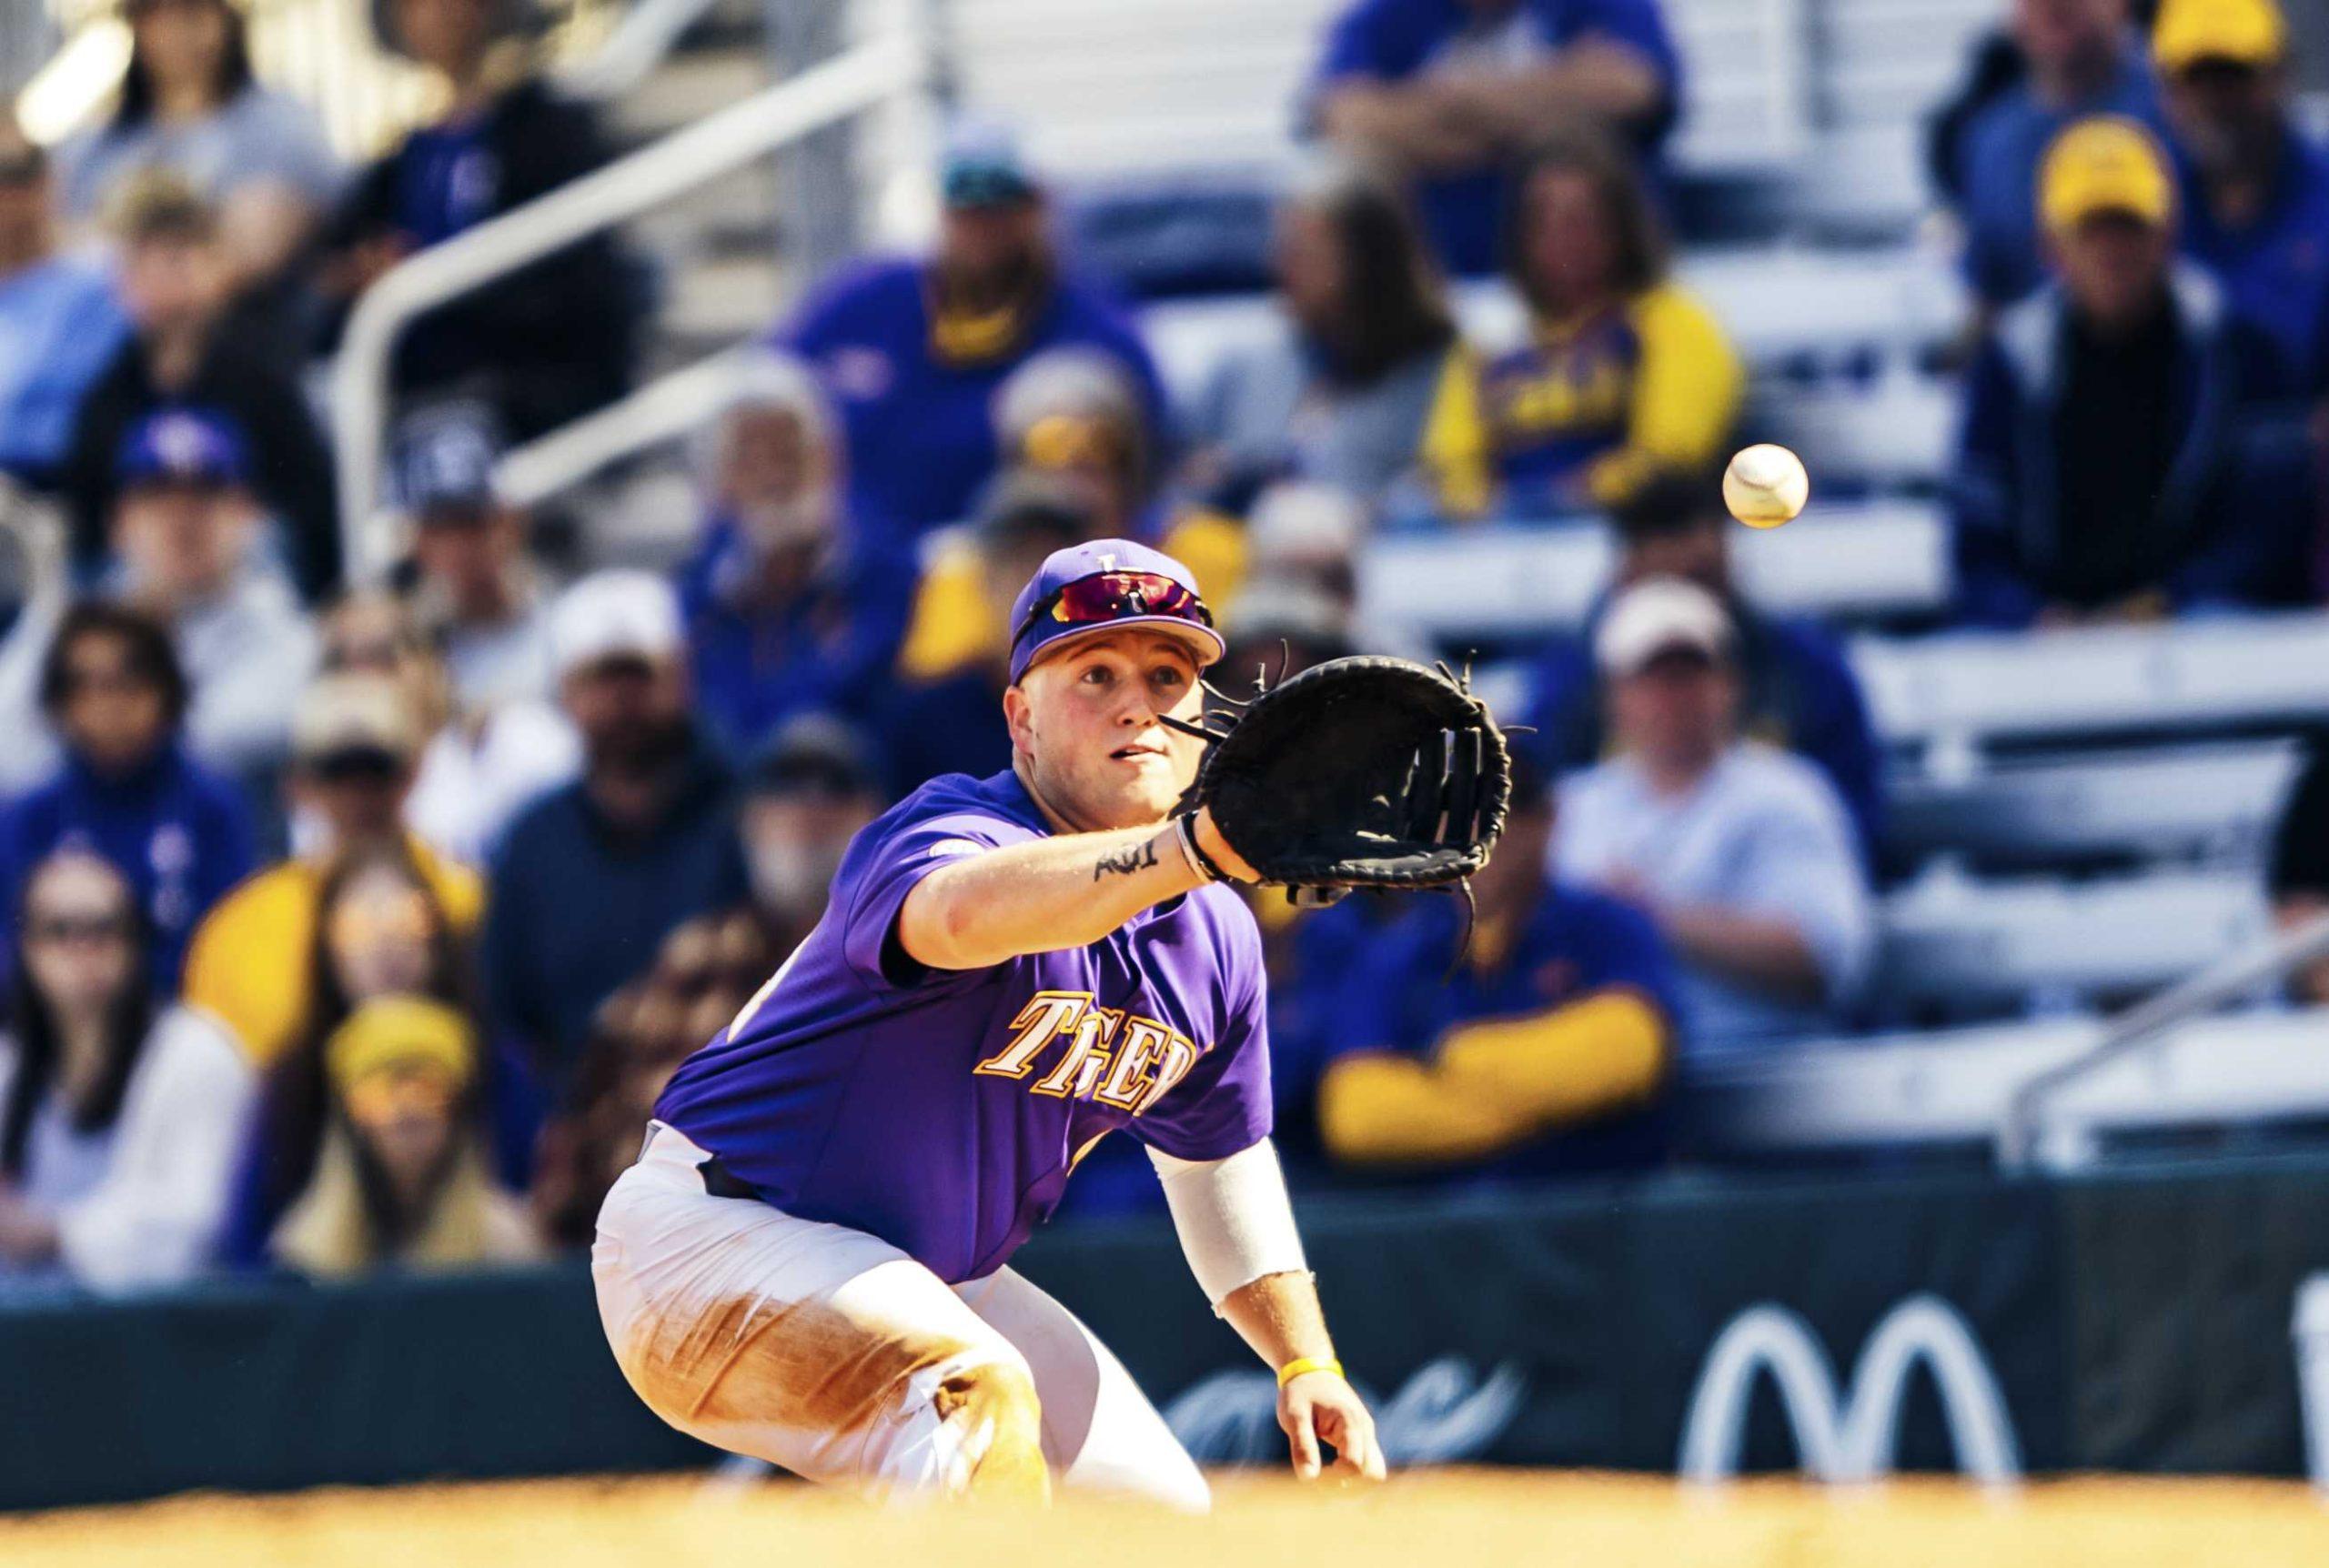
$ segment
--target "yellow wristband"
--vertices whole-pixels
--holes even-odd
[[[1340,1378],[1345,1376],[1343,1365],[1338,1360],[1332,1358],[1304,1357],[1293,1360],[1279,1368],[1276,1374],[1278,1387],[1282,1389],[1296,1377],[1309,1373],[1320,1372],[1329,1372]]]

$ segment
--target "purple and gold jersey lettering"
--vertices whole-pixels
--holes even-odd
[[[676,1072],[655,1111],[787,1214],[857,1228],[897,1246],[951,1283],[992,1272],[1055,1206],[1075,1158],[1111,1130],[1185,1160],[1222,1159],[1268,1135],[1270,1104],[1260,945],[1251,915],[1230,889],[1211,885],[1143,912],[1098,943],[963,972],[924,970],[906,958],[894,938],[899,910],[919,879],[955,859],[1048,836],[1049,827],[1008,771],[982,781],[953,774],[931,781],[863,831],[846,853],[823,920],[736,1020]]]

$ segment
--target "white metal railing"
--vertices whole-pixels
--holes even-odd
[[[486,283],[631,217],[836,122],[913,91],[928,78],[928,54],[910,36],[872,41],[750,97],[551,193],[406,260],[368,290],[353,313],[332,376],[332,409],[345,559],[358,580],[378,576],[388,565],[388,542],[372,524],[378,511],[381,453],[388,408],[388,363],[398,334],[417,317]]]
[[[635,0],[598,48],[557,73],[561,87],[577,95],[600,101],[619,97],[644,82],[666,57],[684,32],[718,4],[718,0]]]
[[[2032,1076],[2013,1094],[1997,1131],[1997,1153],[2000,1165],[2010,1171],[2027,1169],[2047,1143],[2049,1109],[2067,1091],[2136,1051],[2151,1047],[2175,1027],[2314,961],[2329,957],[2329,916],[2324,916],[2261,945],[2229,956],[2130,1010],[2114,1022],[2090,1051]]]
[[[701,430],[726,408],[737,387],[739,368],[757,351],[749,345],[719,353],[660,378],[601,409],[541,437],[505,456],[496,470],[497,491],[514,505],[532,507],[578,486],[613,464]]]

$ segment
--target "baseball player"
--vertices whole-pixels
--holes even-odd
[[[1297,1474],[1384,1475],[1372,1420],[1336,1361],[1273,1149],[1262,958],[1253,917],[1224,879],[1256,879],[1205,809],[1173,815],[1197,771],[1204,740],[1172,726],[1201,721],[1201,673],[1224,649],[1188,570],[1138,543],[1105,539],[1051,555],[1014,603],[1006,712],[1013,765],[989,779],[948,775],[925,785],[865,829],[846,852],[822,921],[721,1034],[681,1067],[660,1100],[640,1161],[616,1182],[600,1214],[592,1265],[603,1322],[622,1370],[643,1401],[677,1429],[810,1477],[870,1491],[1044,1498],[1055,1480],[1202,1510],[1206,1483],[1114,1355],[1067,1311],[1006,1266],[1094,1143],[1119,1130],[1143,1142],[1160,1173],[1184,1251],[1205,1294],[1278,1376],[1278,1414]]]

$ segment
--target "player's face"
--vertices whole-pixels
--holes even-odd
[[[1197,668],[1185,643],[1166,635],[1137,629],[1078,639],[1033,666],[1004,699],[1016,758],[1042,802],[1076,830],[1099,830],[1162,821],[1194,778],[1203,744],[1160,723],[1160,714],[1195,723],[1203,704]]]

